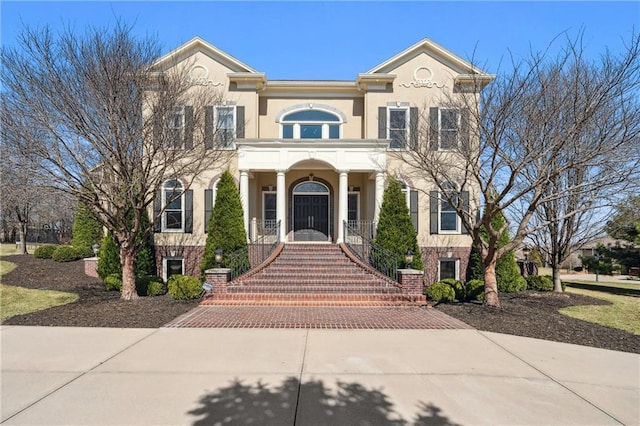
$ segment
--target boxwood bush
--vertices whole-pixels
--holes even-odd
[[[161,295],[165,293],[165,288],[163,280],[160,277],[148,275],[136,277],[136,290],[139,296],[154,296]]]
[[[51,259],[54,252],[59,246],[55,245],[44,245],[36,248],[34,252],[34,256],[37,258],[44,259]]]
[[[79,260],[81,257],[80,253],[72,246],[60,246],[55,249],[52,255],[52,259],[57,262],[69,262]]]
[[[199,298],[203,292],[202,284],[198,278],[189,276],[179,275],[172,275],[169,279],[167,284],[168,288],[168,292],[171,297],[176,300],[193,299]]]
[[[546,276],[534,275],[530,275],[526,277],[526,279],[528,288],[533,290],[544,291],[553,291],[553,280]]]
[[[108,291],[121,291],[122,289],[122,278],[120,274],[110,274],[103,279],[105,285],[105,289]]]
[[[484,300],[484,286],[485,284],[483,280],[477,279],[474,279],[467,281],[465,285],[466,289],[466,293],[465,298],[467,300],[477,300],[481,301]]]
[[[442,282],[438,282],[431,285],[426,288],[426,294],[429,300],[431,300],[437,303],[444,303],[453,301],[455,298],[455,292],[453,288],[449,285]]]
[[[444,278],[438,282],[448,285],[453,289],[455,294],[455,298],[460,301],[465,300],[465,289],[464,285],[460,281],[453,278]]]
[[[502,280],[498,279],[498,291],[501,293],[516,293],[527,289],[527,281],[521,275],[517,275],[507,280]]]

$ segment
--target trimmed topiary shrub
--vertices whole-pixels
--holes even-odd
[[[103,236],[103,228],[100,223],[87,207],[84,203],[79,202],[74,215],[72,245],[79,253],[83,257],[93,257],[94,253],[92,248],[93,244],[100,243]]]
[[[44,259],[51,259],[54,252],[59,246],[55,245],[42,245],[44,246],[37,247],[34,252],[34,256],[37,258]]]
[[[527,287],[530,289],[540,291],[553,291],[553,280],[545,276],[535,275],[531,275],[526,277]]]
[[[519,275],[508,281],[503,280],[498,282],[498,291],[502,293],[514,293],[526,290],[527,288],[527,282],[523,276]]]
[[[448,285],[452,287],[455,293],[455,298],[460,301],[466,300],[465,299],[465,289],[462,283],[462,282],[452,278],[445,278],[438,282]]]
[[[468,300],[477,300],[481,301],[484,300],[484,288],[485,284],[483,280],[475,279],[466,282],[465,285],[466,292],[465,299]]]
[[[103,280],[108,276],[113,274],[118,275],[122,275],[121,263],[120,259],[119,250],[111,233],[107,233],[104,237],[101,244],[97,270],[98,274]]]
[[[200,297],[203,292],[201,281],[197,278],[189,276],[179,275],[172,275],[169,279],[167,285],[169,294],[173,299],[178,300],[195,299]]]
[[[165,288],[164,283],[160,277],[149,275],[144,276],[136,277],[136,291],[139,296],[153,296],[160,295],[165,293]]]
[[[53,253],[51,258],[57,262],[69,262],[79,260],[81,257],[77,250],[71,246],[59,246]]]
[[[122,279],[121,274],[110,274],[103,279],[105,286],[106,291],[121,291],[122,289]]]
[[[426,294],[428,299],[433,301],[437,303],[444,303],[453,301],[455,298],[455,291],[450,285],[439,282],[431,285],[426,288]]]

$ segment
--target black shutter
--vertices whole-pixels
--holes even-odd
[[[185,193],[185,210],[184,215],[185,219],[184,230],[185,233],[193,233],[193,190],[186,190]]]
[[[469,124],[470,116],[470,110],[466,108],[461,110],[461,118],[460,129],[459,140],[462,146],[457,147],[464,149],[470,147],[470,128]]]
[[[470,198],[469,191],[462,191],[461,194],[461,198],[463,209],[468,214],[470,210]],[[469,231],[463,222],[462,227],[462,234],[469,234]]]
[[[430,150],[437,151],[439,146],[439,116],[437,107],[431,107],[429,110],[429,144]]]
[[[414,228],[416,233],[418,233],[418,191],[412,190],[410,192],[410,214],[413,222]]]
[[[205,109],[205,149],[214,149],[214,106],[206,106]]]
[[[378,110],[378,139],[387,139],[387,108],[385,107],[379,107]]]
[[[236,138],[241,139],[245,138],[245,106],[236,106]]]
[[[152,220],[154,220],[153,228],[153,232],[161,232],[162,221],[161,218],[160,213],[162,209],[162,190],[158,190],[153,201],[153,215]]]
[[[185,122],[184,135],[184,147],[187,151],[193,148],[193,143],[194,121],[194,117],[193,106],[184,106],[184,118]]]
[[[438,191],[431,191],[430,194],[430,234],[438,234],[438,230],[439,226],[438,221],[438,213],[439,195]]]
[[[419,124],[418,107],[411,107],[409,112],[410,114],[409,140],[410,142],[408,148],[413,149],[417,147],[419,139]]]
[[[213,196],[213,189],[205,189],[204,196],[205,209],[204,210],[204,229],[205,233],[208,233],[209,222],[212,214]]]

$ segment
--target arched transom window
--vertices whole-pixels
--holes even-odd
[[[283,116],[280,121],[281,127],[282,138],[287,139],[339,139],[341,135],[341,125],[343,121],[340,116],[331,112],[318,109],[307,109],[291,112]]]

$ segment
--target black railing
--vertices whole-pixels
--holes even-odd
[[[227,261],[227,267],[231,269],[231,280],[243,274],[262,263],[273,253],[279,242],[279,235],[280,221],[273,222],[263,228],[261,237],[249,245],[230,254]]]
[[[344,226],[345,243],[349,248],[353,254],[357,256],[361,261],[370,265],[379,272],[392,279],[397,281],[397,258],[396,254],[392,253],[381,247],[374,245],[372,238],[368,236],[373,234],[373,230],[369,234],[367,230],[374,229],[372,221],[370,226],[354,226],[355,224],[345,221]]]

